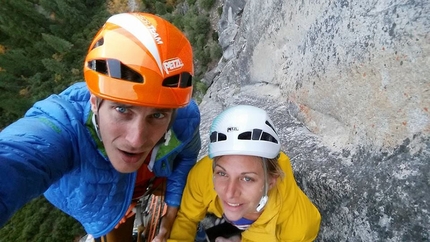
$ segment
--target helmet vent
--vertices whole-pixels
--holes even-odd
[[[238,135],[238,139],[241,140],[251,140],[252,134],[252,132],[248,131],[249,132],[245,132]]]
[[[225,134],[216,132],[217,131],[215,131],[211,133],[210,138],[210,142],[212,143],[220,141],[224,141],[227,140],[227,136]]]
[[[271,142],[278,144],[278,140],[275,140],[277,139],[268,133],[264,132],[263,131],[261,138],[261,140],[263,140]]]
[[[179,87],[184,88],[192,86],[192,76],[191,74],[187,72],[183,72],[182,74],[181,72],[181,75]]]
[[[275,143],[279,143],[278,142],[275,137],[274,137],[270,134],[260,129],[253,129],[252,133],[251,131],[244,132],[238,135],[238,139],[241,140],[262,140],[271,142]]]
[[[103,45],[104,43],[104,38],[100,38],[99,40],[95,42],[96,43],[92,46],[91,50],[93,50],[93,49]]]
[[[106,63],[104,60],[93,60],[88,62],[88,68],[102,74],[108,74]]]
[[[143,77],[137,72],[127,66],[123,64],[119,61],[115,59],[109,59],[105,60],[93,60],[88,62],[88,67],[93,70],[99,73],[110,76],[110,77],[118,79],[123,80],[139,83],[143,83]]]
[[[183,88],[190,87],[192,84],[192,78],[191,74],[187,72],[183,72],[183,73],[168,77],[163,80],[162,86],[169,87],[176,87]]]
[[[274,128],[269,121],[266,120],[265,123],[267,125],[277,134],[276,130]]]

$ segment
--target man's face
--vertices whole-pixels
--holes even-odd
[[[98,115],[98,122],[100,135],[108,157],[114,168],[118,171],[124,173],[130,173],[136,171],[143,164],[146,157],[156,144],[164,135],[168,127],[170,121],[172,117],[173,109],[164,109],[149,107],[136,106],[105,100],[100,104],[97,111],[97,97],[92,94],[90,99],[92,111]]]

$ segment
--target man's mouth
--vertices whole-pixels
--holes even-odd
[[[121,150],[120,151],[121,157],[124,162],[132,164],[132,163],[136,163],[140,161],[144,154],[144,152],[140,153],[134,153],[128,152]]]

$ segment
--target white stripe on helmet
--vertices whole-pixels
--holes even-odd
[[[163,44],[162,40],[158,37],[157,32],[151,31],[151,27],[156,28],[151,23],[145,19],[140,19],[135,16],[131,14],[125,13],[121,13],[123,14],[118,14],[111,17],[106,22],[112,23],[119,26],[123,28],[129,32],[139,40],[148,50],[155,59],[160,70],[160,73],[164,74],[162,66],[160,54],[158,51],[157,44]],[[145,21],[146,20],[146,24],[142,23]]]

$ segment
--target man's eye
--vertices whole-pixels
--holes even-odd
[[[155,113],[151,116],[153,116],[153,118],[158,119],[164,118],[166,116],[162,113]]]
[[[126,113],[128,109],[129,108],[127,108],[123,106],[119,106],[115,107],[116,111],[120,112],[121,113]]]

